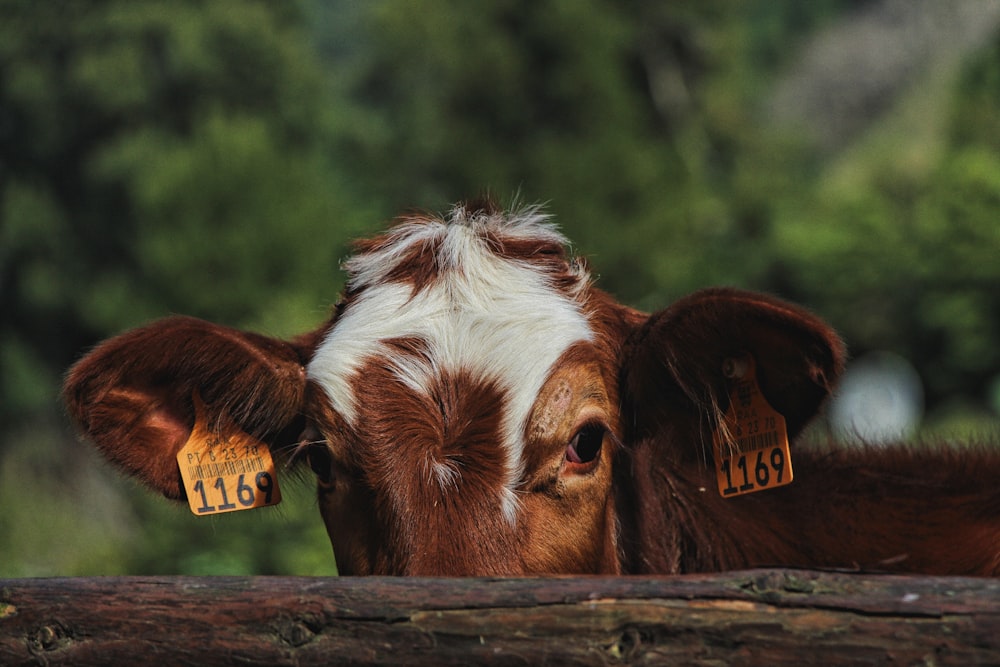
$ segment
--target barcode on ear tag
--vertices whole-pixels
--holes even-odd
[[[267,445],[251,436],[231,423],[227,424],[223,434],[210,433],[205,427],[204,406],[199,397],[195,396],[196,421],[190,437],[176,456],[191,512],[199,516],[251,509],[279,504],[281,495],[274,463]]]
[[[722,423],[713,433],[713,445],[719,493],[724,497],[732,497],[787,485],[793,481],[792,464],[785,420],[765,399],[757,382],[755,362],[751,355],[741,362],[741,374],[733,379],[729,406]]]

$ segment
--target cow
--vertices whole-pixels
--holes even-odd
[[[345,264],[346,286],[329,319],[316,330],[285,341],[182,316],[168,317],[102,342],[68,370],[63,393],[72,420],[109,461],[168,498],[190,501],[193,511],[226,508],[272,492],[277,481],[247,464],[223,503],[206,499],[207,482],[185,483],[184,449],[198,439],[193,463],[222,460],[238,442],[315,473],[319,506],[341,574],[513,576],[551,574],[688,573],[774,566],[994,576],[1000,571],[1000,457],[993,448],[802,446],[796,439],[821,410],[845,365],[845,346],[833,329],[806,309],[771,296],[732,288],[704,288],[651,315],[621,304],[594,285],[586,261],[571,255],[564,237],[540,207],[504,209],[485,199],[457,205],[447,215],[414,214],[400,217],[379,236],[358,242]]]

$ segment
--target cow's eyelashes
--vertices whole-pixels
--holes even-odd
[[[567,462],[579,466],[588,466],[598,459],[602,446],[606,431],[603,425],[597,424],[586,424],[578,430],[567,446],[565,456]]]

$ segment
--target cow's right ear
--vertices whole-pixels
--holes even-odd
[[[190,436],[195,420],[194,395],[200,396],[207,428],[220,435],[234,425],[273,446],[290,431],[301,414],[306,381],[304,365],[315,341],[307,337],[291,343],[233,329],[186,317],[172,317],[128,332],[101,343],[71,368],[64,383],[63,396],[73,421],[109,460],[171,499],[184,499],[176,456]]]
[[[626,347],[622,370],[625,425],[633,439],[665,435],[664,442],[688,441],[696,446],[686,449],[689,455],[703,456],[699,446],[711,442],[711,434],[728,406],[727,364],[752,356],[756,364],[756,377],[765,399],[785,418],[789,437],[794,437],[818,412],[844,368],[845,348],[836,333],[823,321],[802,308],[767,295],[732,289],[710,289],[697,292],[654,314],[633,333]]]

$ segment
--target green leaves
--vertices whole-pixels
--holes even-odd
[[[613,3],[602,0],[459,2],[268,0],[108,0],[90,3],[0,0],[0,423],[0,451],[13,452],[14,435],[58,419],[57,393],[60,374],[83,350],[116,331],[176,311],[280,336],[316,327],[337,297],[347,243],[408,208],[438,210],[487,190],[502,198],[545,203],[607,289],[631,305],[653,310],[698,287],[720,283],[773,291],[807,304],[836,325],[856,353],[891,348],[914,362],[926,383],[929,411],[956,398],[984,413],[997,407],[1000,261],[999,40],[957,71],[895,101],[842,151],[815,151],[791,130],[772,121],[775,83],[799,58],[819,27],[842,20],[856,3],[707,0],[700,3]],[[9,455],[6,479],[29,479]],[[75,512],[75,497],[60,511]]]

